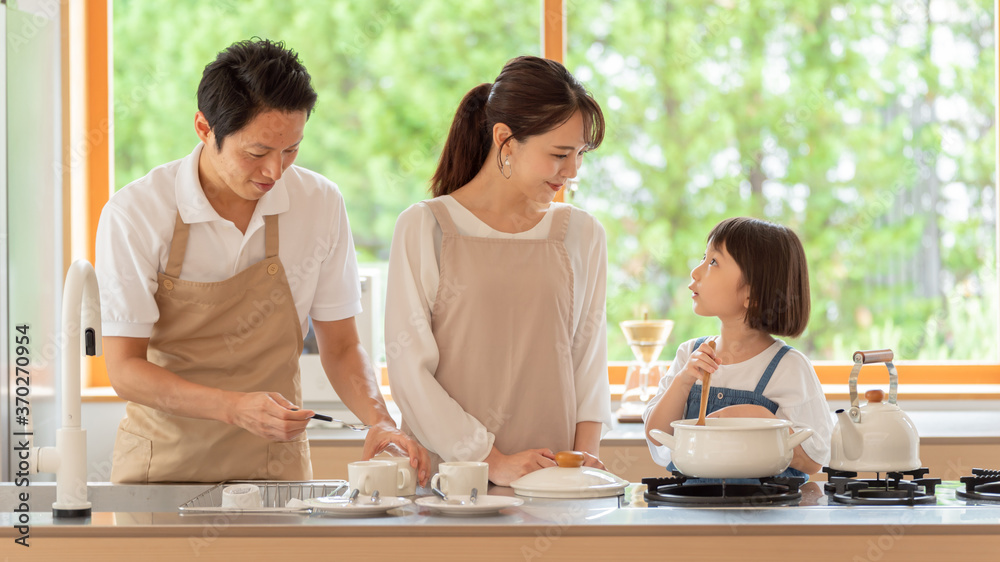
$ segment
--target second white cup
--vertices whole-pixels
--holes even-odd
[[[486,495],[489,481],[488,476],[488,463],[482,462],[460,461],[462,462],[443,462],[439,464],[438,472],[431,479],[430,485],[447,495],[464,496],[470,495],[473,488],[477,488],[477,494]]]
[[[374,460],[392,462],[396,464],[399,471],[397,478],[397,489],[396,494],[399,496],[410,496],[416,494],[416,471],[410,464],[410,459],[407,457],[391,456],[380,456],[373,459]]]
[[[397,479],[398,469],[395,463],[384,460],[355,461],[348,464],[349,485],[351,489],[358,489],[361,496],[371,495],[377,489],[382,496],[390,496],[395,495],[397,488]]]

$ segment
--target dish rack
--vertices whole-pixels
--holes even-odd
[[[178,507],[181,514],[198,514],[231,512],[272,514],[279,513],[307,513],[311,511],[308,506],[285,506],[290,499],[304,500],[312,498],[332,496],[346,492],[349,484],[344,480],[294,481],[270,481],[236,480],[222,482]],[[223,489],[228,485],[247,484],[257,486],[260,490],[263,506],[259,508],[231,508],[222,506]]]

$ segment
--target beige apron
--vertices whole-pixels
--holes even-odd
[[[216,388],[245,392],[273,391],[300,405],[299,357],[304,344],[297,312],[278,252],[278,215],[265,216],[265,259],[222,282],[202,283],[179,279],[187,244],[189,227],[177,215],[166,272],[159,274],[155,298],[160,314],[149,340],[147,359],[191,382]],[[312,475],[308,443],[304,433],[291,442],[272,442],[236,426],[217,421],[174,416],[156,408],[129,402],[118,430],[113,457],[111,481],[134,483],[159,482],[215,482],[234,479],[309,480]]]
[[[432,330],[439,349],[439,364],[434,376],[444,389],[470,414],[479,420],[495,438],[494,446],[505,455],[533,448],[547,448],[555,452],[573,449],[576,427],[576,397],[572,357],[574,280],[570,259],[564,244],[571,211],[568,207],[555,208],[549,238],[533,240],[460,236],[444,203],[436,199],[426,201],[442,230],[439,286],[431,313]],[[469,443],[455,443],[452,451],[434,451],[439,457],[449,461],[462,457]]]

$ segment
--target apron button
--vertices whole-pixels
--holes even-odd
[[[722,392],[720,392],[717,394],[717,398],[721,400],[724,396]]]
[[[278,271],[278,265],[273,263],[268,266],[267,271],[270,275],[275,275]]]
[[[164,288],[168,290],[172,290],[173,288],[173,283],[171,280],[167,279],[168,280],[164,280],[163,284]]]

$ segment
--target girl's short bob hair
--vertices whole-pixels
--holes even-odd
[[[749,286],[749,304],[745,319],[748,326],[775,335],[794,337],[801,335],[807,327],[810,311],[810,295],[807,262],[802,244],[796,234],[787,227],[762,220],[745,217],[737,217],[723,220],[709,234],[708,243],[718,250],[723,246],[740,267],[744,283]]]

